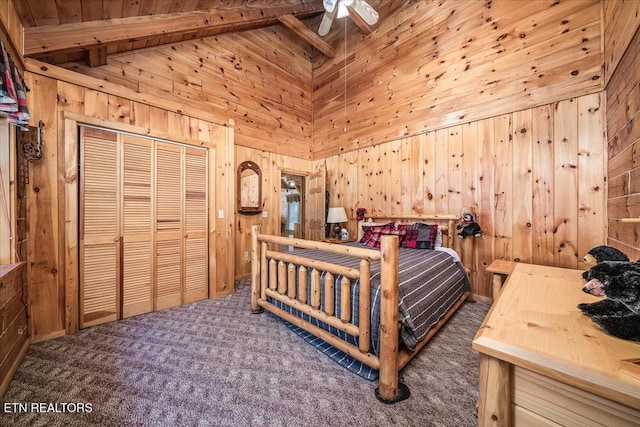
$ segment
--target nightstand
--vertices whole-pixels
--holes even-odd
[[[493,273],[492,282],[492,296],[494,304],[500,293],[505,280],[508,276],[513,270],[516,264],[515,262],[506,260],[495,260],[487,267],[486,271]]]

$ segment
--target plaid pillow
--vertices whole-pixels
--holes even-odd
[[[438,231],[438,225],[436,224],[431,225],[422,223],[407,224],[404,227],[406,234],[405,238],[400,242],[400,246],[403,247],[417,249],[434,249]]]
[[[382,231],[391,230],[393,229],[395,224],[392,222],[385,224],[378,224],[366,226],[366,230],[361,242],[370,247],[374,247],[372,242],[372,245],[368,245],[368,242],[373,239],[375,240],[379,240],[379,235]],[[365,229],[365,226],[362,227]]]
[[[379,223],[366,223],[362,225],[363,235],[359,242],[362,243],[366,243],[370,239],[373,232],[378,232],[384,229],[393,229],[395,225],[394,221],[385,224]]]
[[[365,243],[365,245],[374,248],[380,248],[380,240],[382,235],[394,235],[399,236],[399,243],[403,240],[407,232],[403,229],[397,228],[385,228],[377,232],[372,232],[371,236]]]

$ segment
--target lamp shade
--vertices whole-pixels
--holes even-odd
[[[330,207],[328,211],[327,219],[327,223],[338,223],[347,222],[348,220],[344,207]]]

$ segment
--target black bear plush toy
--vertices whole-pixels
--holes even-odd
[[[459,232],[457,233],[458,237],[463,238],[470,236],[478,238],[482,236],[481,228],[477,221],[477,216],[475,213],[466,211],[462,214],[462,218],[456,227]]]
[[[591,249],[583,258],[584,263],[588,266],[592,266],[605,261],[622,261],[626,262],[630,261],[626,254],[617,249],[610,246],[603,245],[597,246]],[[583,274],[583,278],[587,281],[587,270]]]
[[[586,273],[587,282],[583,288],[584,292],[606,297],[607,298],[593,303],[582,303],[578,305],[582,312],[589,317],[609,334],[619,338],[635,341],[640,341],[640,262],[603,261],[590,268]]]

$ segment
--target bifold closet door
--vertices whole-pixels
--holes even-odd
[[[80,247],[80,328],[86,327],[115,320],[120,318],[120,288],[118,284],[120,280],[119,247],[120,233],[119,208],[121,201],[119,178],[120,163],[117,134],[103,130],[81,127],[81,165],[80,208],[81,212]]]
[[[207,198],[207,150],[186,148],[185,155],[185,239],[184,263],[185,267],[185,283],[184,302],[186,303],[208,298],[208,249],[207,226],[208,221]]]
[[[82,126],[81,131],[81,162],[80,207],[81,211],[80,266],[80,328],[180,305],[208,297],[208,221],[208,189],[209,151],[133,135]]]
[[[153,311],[153,252],[154,239],[153,226],[154,222],[153,185],[152,177],[153,167],[153,141],[145,138],[122,134],[123,166],[122,256],[122,317],[124,318]]]
[[[183,279],[182,258],[183,231],[182,224],[183,200],[183,172],[182,147],[164,143],[157,143],[156,148],[156,257],[156,310],[177,306],[182,303],[182,283]]]

